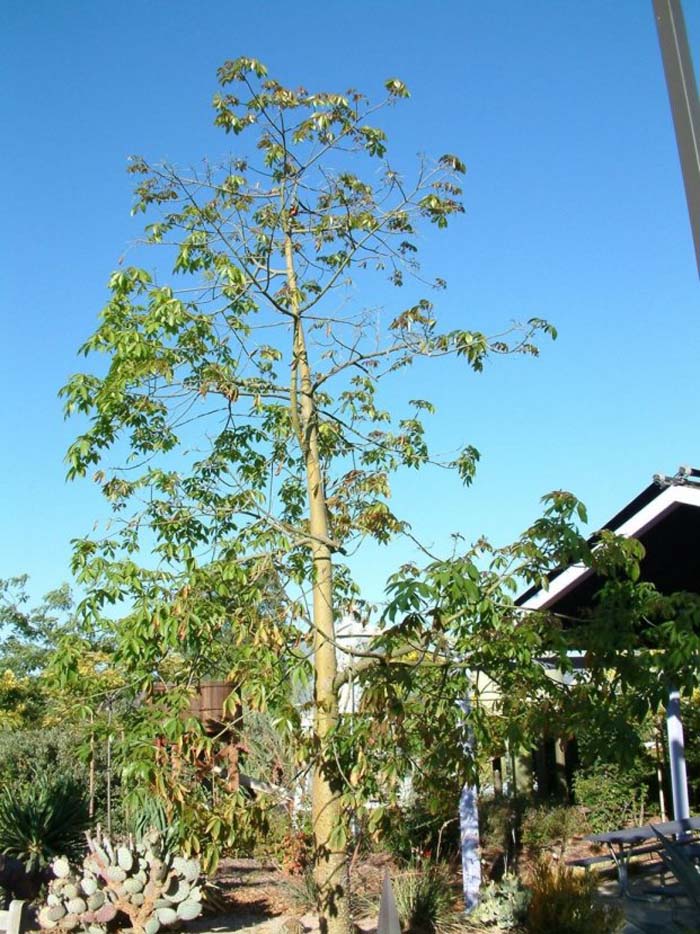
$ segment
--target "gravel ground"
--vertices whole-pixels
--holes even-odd
[[[242,911],[213,917],[203,918],[189,924],[187,930],[197,934],[223,934],[223,932],[250,932],[250,934],[286,934],[285,924],[290,920],[289,916],[282,915],[261,920],[259,913],[251,914]]]
[[[251,859],[222,860],[216,878],[216,885],[223,900],[222,911],[215,915],[207,915],[187,924],[186,934],[223,934],[227,932],[250,932],[254,934],[317,934],[319,928],[317,915],[306,912],[294,895],[294,888],[302,887],[298,876],[289,876],[273,865]],[[387,859],[382,857],[369,860],[356,867],[355,882],[363,892],[379,894]],[[356,924],[357,934],[369,934],[376,929],[376,917],[371,917]]]

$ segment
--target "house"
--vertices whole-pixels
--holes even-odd
[[[604,528],[626,537],[637,538],[645,547],[645,556],[641,563],[641,579],[653,583],[661,593],[669,594],[681,591],[700,594],[700,470],[682,466],[674,476],[655,475],[652,482],[606,523]],[[575,618],[583,608],[590,605],[602,582],[591,569],[582,565],[573,564],[553,572],[547,589],[531,588],[518,597],[517,603],[526,610],[543,610]],[[680,714],[680,698],[677,690],[671,689],[667,709],[667,727],[674,815],[676,819],[688,816],[689,810],[683,729]],[[554,749],[555,771],[566,766],[561,749]],[[541,770],[546,771],[547,763],[540,761]],[[596,535],[589,542],[595,547]]]

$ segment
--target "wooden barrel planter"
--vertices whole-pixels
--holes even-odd
[[[242,705],[240,697],[240,687],[232,682],[223,680],[219,681],[207,680],[199,683],[196,693],[190,697],[188,706],[183,712],[183,717],[193,717],[199,720],[209,736],[213,737],[228,738],[238,731],[242,714]],[[157,683],[152,686],[153,694],[166,694],[169,689],[168,685]],[[225,703],[232,694],[236,696],[235,703],[230,702],[226,708]]]
[[[199,720],[208,736],[217,738],[222,744],[212,764],[217,764],[225,766],[227,778],[226,783],[228,791],[236,791],[239,786],[239,747],[237,743],[242,715],[242,706],[239,686],[227,681],[204,681],[199,684],[198,692],[191,698],[188,713]]]
[[[198,692],[191,698],[188,710],[188,714],[200,720],[208,736],[229,736],[236,733],[242,716],[242,706],[240,698],[240,690],[238,686],[228,681],[204,681],[199,684]],[[226,702],[232,694],[235,695],[235,702],[230,701],[226,710]]]
[[[239,686],[229,681],[200,681],[196,694],[192,695],[187,709],[183,711],[183,717],[193,717],[199,720],[208,736],[217,741],[208,754],[201,753],[198,760],[198,767],[203,778],[213,769],[224,768],[226,785],[228,791],[236,791],[239,786],[239,738],[242,709]],[[176,749],[170,748],[164,738],[158,737],[155,743],[170,757],[174,771],[181,768],[180,756]],[[165,693],[168,689],[167,685],[160,684],[154,686],[154,693]],[[229,700],[233,694],[235,700]]]

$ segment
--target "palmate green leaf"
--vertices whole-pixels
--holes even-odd
[[[451,154],[446,154],[441,156],[439,162],[459,173],[464,174],[466,171],[466,166],[459,157]]]
[[[400,80],[396,78],[390,78],[385,82],[385,86],[390,95],[396,97],[401,97],[406,98],[410,96],[409,92],[404,83]]]

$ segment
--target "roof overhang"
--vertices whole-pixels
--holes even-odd
[[[644,539],[644,536],[667,521],[680,510],[690,508],[692,522],[700,529],[700,488],[697,484],[679,485],[674,484],[660,490],[656,496],[630,515],[628,506],[619,515],[626,513],[628,517],[619,526],[610,529],[623,537]],[[526,590],[518,604],[526,609],[537,610],[553,609],[555,605],[567,597],[594,575],[591,569],[583,565],[577,564],[565,568],[552,578],[548,589],[541,589],[529,595]],[[697,590],[700,586],[699,578],[692,587],[682,588]]]

